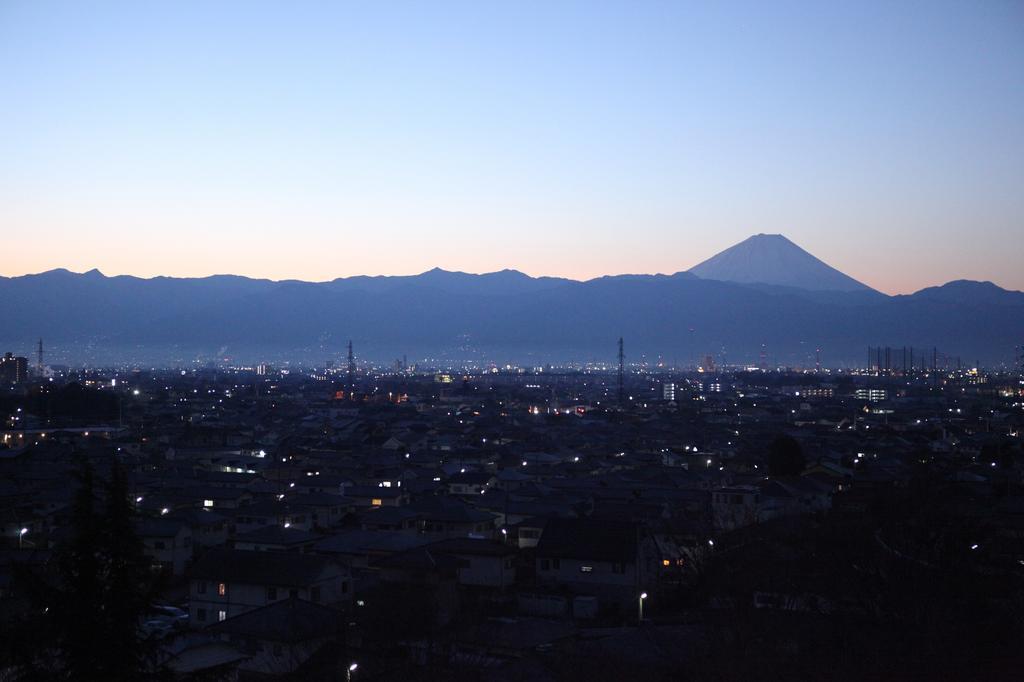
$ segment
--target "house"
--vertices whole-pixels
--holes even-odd
[[[309,531],[313,528],[313,522],[308,509],[302,508],[294,508],[285,502],[277,500],[264,500],[237,509],[234,513],[234,528],[237,533],[245,533],[271,525],[275,525],[283,527],[294,527]]]
[[[453,475],[448,479],[447,484],[449,494],[475,496],[482,494],[493,485],[495,479],[492,474],[484,472],[462,471]]]
[[[418,514],[406,507],[372,507],[363,511],[359,516],[359,522],[361,527],[366,530],[377,530],[418,532]]]
[[[466,537],[445,539],[428,545],[426,549],[435,554],[443,554],[455,558],[457,562],[457,577],[459,585],[503,589],[515,584],[516,574],[514,562],[516,551],[514,547],[490,540]]]
[[[559,587],[574,594],[596,596],[603,607],[616,608],[626,613],[634,608],[641,592],[651,589],[650,581],[654,575],[654,548],[650,538],[642,537],[639,527],[633,523],[583,518],[564,519],[554,518],[548,520],[535,550],[536,581],[542,586]]]
[[[251,494],[244,490],[235,488],[210,486],[189,486],[184,488],[177,493],[182,499],[187,500],[191,506],[209,509],[236,509],[249,503],[252,499]]]
[[[269,525],[235,536],[233,543],[234,549],[254,551],[286,551],[305,552],[321,537],[317,534],[297,528],[274,525]]]
[[[494,532],[496,515],[479,510],[457,499],[438,497],[424,499],[410,506],[419,516],[419,531],[438,538],[478,536],[482,538]]]
[[[246,659],[239,664],[239,670],[262,675],[283,675],[293,673],[327,644],[337,640],[343,630],[344,622],[338,610],[294,597],[290,597],[211,625],[207,631],[247,655]]]
[[[357,507],[402,506],[407,502],[407,495],[400,487],[356,486],[347,486],[344,491],[344,500],[349,504]]]
[[[718,488],[712,491],[711,500],[712,520],[715,530],[732,530],[756,523],[760,520],[759,515],[761,504],[761,491],[759,487],[751,485],[741,485],[735,486]]]
[[[513,530],[518,547],[522,549],[537,547],[547,521],[546,517],[535,517],[521,521]]]
[[[414,533],[399,533],[375,530],[353,530],[341,531],[334,535],[327,536],[317,542],[314,548],[315,552],[335,559],[344,565],[357,570],[369,566],[372,561],[430,543],[430,539],[425,536]]]
[[[190,623],[195,627],[203,627],[262,607],[282,599],[293,597],[327,605],[336,605],[348,602],[352,595],[350,574],[341,565],[325,557],[298,553],[211,549],[196,562],[190,572]]]
[[[184,680],[208,679],[223,682],[235,682],[239,679],[238,670],[240,663],[246,659],[246,655],[232,646],[216,641],[200,641],[174,653],[165,663],[167,669],[171,674],[171,679]]]
[[[215,547],[224,545],[228,537],[228,517],[207,509],[184,508],[170,512],[166,518],[178,520],[186,524],[192,533],[192,542],[197,547]]]
[[[175,576],[183,575],[187,564],[193,556],[193,538],[191,530],[187,524],[179,520],[160,517],[156,518],[141,518],[136,523],[136,531],[143,545],[143,553],[165,572]]]

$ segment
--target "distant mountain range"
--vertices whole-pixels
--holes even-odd
[[[382,361],[399,357],[529,363],[614,359],[617,337],[624,336],[629,360],[687,364],[711,354],[720,362],[756,362],[763,350],[771,363],[795,366],[811,364],[819,347],[824,365],[864,364],[868,345],[934,347],[967,363],[1012,364],[1015,346],[1024,342],[1024,293],[1002,289],[989,282],[956,281],[903,296],[885,296],[827,265],[780,235],[756,235],[689,270],[671,275],[621,275],[578,281],[551,277],[534,278],[513,270],[477,275],[436,269],[414,276],[348,277],[326,282],[274,281],[224,275],[200,278],[105,276],[96,269],[79,275],[62,269],[0,280],[0,349],[29,354],[42,336],[53,364],[128,362],[175,364],[229,357],[239,362],[272,361],[320,362],[340,358],[350,337],[361,357]]]

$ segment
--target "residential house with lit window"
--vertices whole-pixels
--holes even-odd
[[[293,673],[324,646],[336,641],[343,629],[344,621],[340,612],[329,607],[296,598],[287,598],[211,625],[207,631],[246,654],[247,658],[239,664],[239,670],[262,675],[284,675]]]
[[[452,495],[475,496],[482,494],[490,488],[496,480],[493,474],[485,472],[478,472],[469,471],[457,473],[448,478],[447,482],[448,492]]]
[[[352,591],[350,574],[342,565],[326,557],[303,553],[212,549],[202,556],[193,566],[190,572],[189,601],[190,622],[193,627],[201,628],[268,605],[283,599],[295,598],[330,606],[345,604],[351,600]]]
[[[407,493],[400,487],[366,486],[347,486],[344,491],[344,499],[348,504],[357,507],[403,506],[408,500]]]
[[[578,518],[552,518],[547,521],[535,550],[536,579],[540,586],[559,588],[576,595],[594,596],[604,608],[615,608],[626,613],[635,606],[641,592],[651,589],[659,561],[654,543],[636,524],[602,519]]]

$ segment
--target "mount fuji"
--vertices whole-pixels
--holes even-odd
[[[691,268],[689,272],[701,278],[744,284],[763,284],[796,288],[811,291],[870,291],[869,287],[826,264],[780,234],[756,234]]]

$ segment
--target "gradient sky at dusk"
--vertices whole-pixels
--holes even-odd
[[[94,3],[3,0],[0,4],[0,224],[4,246],[0,274],[15,275],[58,267],[118,274],[191,276],[227,272],[264,277],[320,280],[349,275],[415,273],[435,266],[477,272],[511,267],[531,273],[586,278],[610,273],[682,271],[755,232],[781,233],[858,280],[893,294],[960,278],[985,279],[1024,290],[1024,2],[738,3],[380,3],[238,2]]]

